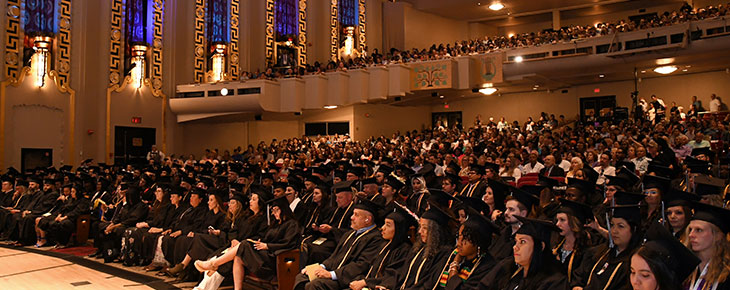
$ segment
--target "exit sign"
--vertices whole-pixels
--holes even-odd
[[[141,124],[142,120],[142,118],[140,117],[132,117],[131,122],[134,124]]]

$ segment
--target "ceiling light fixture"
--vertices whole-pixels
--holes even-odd
[[[655,72],[657,73],[667,75],[665,74],[670,74],[676,71],[677,69],[677,67],[673,65],[669,65],[671,66],[663,66],[655,68],[654,71]]]
[[[603,78],[606,76],[603,74],[599,74],[599,78]]]
[[[485,88],[479,89],[479,91],[480,93],[486,95],[491,95],[498,91],[496,90],[498,89],[491,87],[487,87],[489,88]]]
[[[514,62],[520,63],[524,61],[522,60],[524,60],[522,56],[517,56],[514,58]]]
[[[227,88],[222,88],[220,92],[222,96],[227,96],[229,92]]]
[[[327,105],[329,106],[324,106],[324,109],[335,109],[338,107],[335,105]]]
[[[504,5],[500,2],[494,2],[489,6],[489,10],[490,9],[494,11],[498,11],[504,8]]]

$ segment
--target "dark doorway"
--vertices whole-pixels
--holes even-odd
[[[115,139],[114,160],[115,164],[141,164],[146,163],[146,154],[151,150],[151,146],[155,144],[156,140],[156,128],[147,128],[131,127],[115,126]]]
[[[580,112],[582,121],[592,123],[597,122],[610,121],[613,117],[616,106],[616,95],[611,96],[607,96],[583,98],[580,99],[580,106],[581,110]]]
[[[39,167],[47,168],[53,166],[53,160],[52,149],[38,148],[21,148],[21,172],[25,172],[27,170],[32,170]]]
[[[440,126],[442,126],[449,129],[458,128],[460,129],[463,128],[462,119],[462,111],[456,112],[436,112],[432,113],[432,124],[433,128],[437,128]]]

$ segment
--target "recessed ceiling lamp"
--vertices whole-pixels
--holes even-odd
[[[670,74],[676,71],[677,69],[677,67],[673,65],[668,65],[670,66],[663,66],[655,68],[654,71],[655,72],[657,73],[667,75],[665,74]]]
[[[517,56],[514,58],[514,62],[520,63],[524,61],[522,60],[524,60],[522,56]]]
[[[479,92],[482,94],[487,95],[491,95],[497,92],[497,88],[494,88],[492,83],[485,83],[484,85],[483,83],[483,88],[479,89]]]
[[[504,5],[500,2],[494,2],[489,6],[489,10],[490,9],[494,11],[498,11],[504,8]]]
[[[324,106],[324,109],[335,109],[338,107],[334,105],[327,105],[329,106]]]

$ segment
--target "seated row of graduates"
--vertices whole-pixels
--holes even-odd
[[[649,235],[644,229],[651,224],[638,205],[645,196],[621,192],[614,195],[616,205],[606,209],[611,215],[611,244],[601,237],[601,231],[584,226],[594,219],[591,208],[579,202],[561,199],[552,216],[556,223],[525,218],[538,213],[532,209],[540,207],[537,196],[513,187],[503,186],[510,193],[503,206],[504,214],[493,222],[478,211],[485,209],[480,199],[463,198],[464,204],[439,190],[430,190],[429,207],[419,219],[404,207],[389,199],[384,207],[365,198],[354,199],[353,189],[347,183],[334,186],[337,208],[327,209],[329,189],[318,187],[311,198],[311,210],[304,227],[303,260],[321,267],[307,267],[297,279],[297,287],[309,289],[373,288],[398,289],[472,289],[476,287],[487,289],[512,289],[516,286],[526,289],[625,289],[629,287],[631,255]],[[221,212],[221,196],[209,195],[207,210],[200,205],[206,197],[205,191],[194,189],[190,198],[191,208],[181,207],[179,192],[157,189],[157,200],[147,222],[124,224],[134,214],[135,187],[129,187],[124,197],[128,201],[99,238],[101,244],[113,233],[125,241],[125,250],[142,263],[146,264],[161,257],[173,266],[166,271],[172,274],[185,272],[193,261],[196,269],[205,272],[203,283],[212,277],[226,277],[232,271],[236,287],[240,289],[245,274],[269,279],[275,274],[275,254],[299,247],[302,230],[290,207],[289,193],[275,199],[268,191],[253,187],[250,196],[232,195],[227,215]],[[711,224],[727,234],[724,218],[729,216],[724,209],[693,204],[696,212],[693,218]],[[676,267],[696,264],[685,262],[668,264],[672,271],[668,285],[680,285],[690,272]],[[335,246],[323,260],[310,253],[310,247],[321,246],[330,241]],[[720,278],[723,286],[727,275],[708,277],[695,273],[693,283]],[[663,254],[675,241],[660,240],[654,248]],[[398,190],[403,184],[389,178],[383,189]],[[407,237],[410,228],[418,228],[417,237]],[[678,201],[693,200],[692,196],[679,194]],[[171,193],[171,204],[163,206],[166,193]],[[454,216],[459,216],[463,224],[456,227]],[[559,232],[560,240],[554,241],[552,232]],[[125,225],[129,227],[126,231],[117,231]],[[375,227],[382,223],[381,234]],[[329,219],[321,212],[331,212]],[[701,257],[700,249],[692,249]],[[683,223],[689,224],[690,214]],[[458,235],[450,230],[459,229]],[[682,253],[675,249],[669,253]]]

